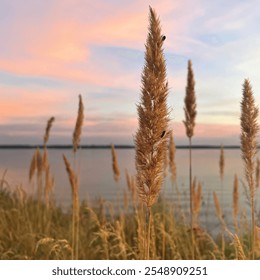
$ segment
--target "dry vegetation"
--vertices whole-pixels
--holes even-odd
[[[56,205],[53,190],[55,184],[48,158],[47,144],[54,117],[48,120],[43,140],[44,150],[38,149],[34,152],[29,170],[29,181],[36,187],[30,195],[21,188],[13,190],[3,176],[0,182],[0,259],[194,259],[260,259],[260,244],[257,225],[255,195],[255,191],[260,179],[259,160],[256,161],[256,138],[258,130],[257,118],[258,110],[254,101],[252,89],[248,80],[244,82],[241,106],[241,147],[245,173],[245,183],[252,215],[239,217],[239,203],[238,176],[234,176],[232,213],[234,226],[230,228],[227,226],[217,194],[212,192],[215,205],[216,216],[221,226],[220,234],[213,237],[200,224],[200,216],[202,201],[202,185],[192,174],[192,148],[191,141],[194,134],[196,112],[195,84],[191,61],[188,62],[188,73],[185,103],[185,127],[190,146],[188,167],[190,172],[189,214],[182,206],[180,191],[177,182],[177,171],[175,159],[176,150],[174,140],[174,132],[169,130],[169,115],[167,103],[168,85],[166,78],[166,68],[163,52],[163,43],[166,38],[162,35],[159,19],[154,10],[150,9],[150,25],[146,45],[145,64],[142,76],[141,100],[137,107],[139,124],[138,130],[135,136],[136,154],[136,176],[132,176],[125,170],[125,189],[121,191],[124,198],[123,206],[117,210],[101,198],[94,203],[92,207],[85,201],[80,202],[79,193],[80,165],[77,160],[77,156],[84,120],[84,109],[82,97],[79,95],[79,105],[75,128],[72,139],[74,163],[70,163],[64,154],[63,159],[71,187],[72,199],[72,211],[64,211]],[[170,173],[174,194],[177,198],[175,203],[164,200],[160,192],[167,169]],[[112,164],[115,181],[124,180],[120,174],[116,151],[112,144]],[[220,152],[220,175],[223,189],[224,171],[224,150],[222,145]]]

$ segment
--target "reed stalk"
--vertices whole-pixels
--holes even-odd
[[[239,196],[238,183],[238,179],[237,175],[234,176],[233,191],[233,212],[234,226],[236,230],[237,233],[238,231],[238,221],[239,205]]]
[[[256,170],[256,188],[258,188],[260,183],[260,159],[258,158],[257,157]]]
[[[146,44],[145,63],[142,75],[141,102],[137,105],[139,120],[139,125],[138,130],[135,136],[135,144],[136,154],[135,159],[137,174],[137,188],[140,200],[146,205],[146,220],[145,259],[149,259],[151,224],[151,217],[152,213],[151,208],[157,199],[164,179],[163,174],[164,165],[167,149],[167,144],[169,136],[168,128],[169,116],[169,111],[167,106],[168,86],[166,79],[166,65],[163,52],[163,43],[165,38],[161,32],[160,21],[154,10],[150,6],[149,23],[149,29]]]
[[[79,172],[80,174],[79,168],[80,167],[76,168],[76,156],[77,152],[81,139],[82,129],[84,121],[84,107],[81,95],[79,95],[79,99],[78,112],[75,126],[72,139],[73,148],[74,168],[73,170],[71,166],[65,155],[63,155],[63,158],[69,178],[72,192],[72,207],[73,205],[72,214],[72,259],[78,259],[79,245],[79,178]],[[78,172],[73,171],[75,170]]]
[[[192,138],[194,134],[195,123],[195,119],[197,114],[196,107],[195,84],[194,75],[192,67],[192,63],[190,59],[188,62],[188,69],[187,80],[186,93],[184,101],[185,105],[184,109],[185,115],[185,120],[183,121],[186,129],[186,134],[189,140],[189,179],[190,201],[190,218],[191,236],[192,244],[191,248],[192,252],[192,258],[194,259],[195,250],[194,247],[194,237],[193,228],[194,224],[193,217],[193,205],[192,182]]]
[[[79,227],[79,204],[78,183],[78,179],[70,164],[65,155],[63,155],[63,158],[66,169],[69,179],[71,187],[72,195],[73,211],[72,216],[73,214],[72,223],[72,259],[78,259],[78,245],[79,239],[78,235]]]
[[[169,169],[171,176],[172,183],[175,184],[176,182],[177,174],[176,176],[177,171],[176,164],[175,160],[176,148],[174,140],[173,134],[171,131],[170,135],[169,148]]]
[[[240,138],[241,142],[241,146],[242,158],[244,162],[244,166],[245,176],[247,183],[249,191],[249,200],[251,211],[251,234],[252,238],[251,251],[252,259],[255,259],[255,202],[255,189],[256,187],[254,178],[255,170],[255,159],[257,152],[257,135],[259,128],[257,121],[259,113],[259,111],[255,104],[252,88],[248,79],[245,79],[243,86],[243,95],[241,105],[241,115],[240,119],[241,129],[241,134]]]
[[[54,177],[51,176],[50,167],[49,163],[47,147],[47,143],[49,139],[50,133],[51,128],[55,119],[56,118],[52,117],[47,121],[47,123],[44,136],[43,139],[44,148],[43,155],[43,169],[45,173],[45,185],[44,192],[45,202],[48,210],[49,206],[49,195],[53,188],[54,184]]]

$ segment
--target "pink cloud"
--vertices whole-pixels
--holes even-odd
[[[62,92],[62,100],[61,97],[61,92],[56,90],[54,95],[51,90],[46,90],[38,88],[34,90],[32,89],[27,89],[11,87],[1,87],[0,90],[1,99],[0,108],[1,113],[0,116],[0,122],[3,123],[11,121],[19,122],[23,118],[31,118],[32,122],[36,121],[34,118],[45,116],[50,117],[56,114],[61,108],[63,104],[61,100],[67,102],[68,96]]]
[[[123,69],[115,69],[111,71],[104,70],[91,59],[91,47],[96,45],[103,46],[105,45],[144,49],[144,45],[146,38],[148,22],[148,4],[143,2],[133,1],[125,5],[123,9],[118,9],[116,3],[109,3],[97,1],[92,5],[88,2],[77,1],[77,3],[67,0],[61,3],[55,2],[49,12],[45,17],[40,19],[37,23],[29,18],[24,19],[18,17],[9,28],[10,38],[10,42],[2,42],[8,45],[11,43],[9,53],[11,55],[0,56],[0,69],[13,73],[22,75],[39,76],[44,76],[71,80],[79,82],[87,82],[95,85],[110,86],[119,86],[130,87],[136,79],[136,75],[132,73],[126,73],[129,77],[122,79],[115,78],[115,71],[119,73]],[[158,7],[158,13],[161,17],[166,16],[173,10],[179,11],[184,5],[173,3],[169,0],[163,0]],[[183,26],[176,21],[168,20],[164,25],[167,32],[173,29],[177,30]],[[78,9],[86,10],[85,18],[77,18],[75,15],[81,11]],[[99,17],[98,11],[111,11],[105,13],[103,17]],[[156,2],[150,4],[156,8]],[[80,7],[75,11],[76,4]],[[72,15],[67,11],[72,10]]]

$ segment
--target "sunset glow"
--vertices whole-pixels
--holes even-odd
[[[50,138],[50,144],[70,144],[73,128],[76,120],[78,95],[82,95],[85,108],[85,119],[82,144],[132,144],[137,125],[136,105],[139,99],[142,69],[144,62],[144,48],[147,32],[149,4],[155,9],[160,17],[163,33],[167,36],[164,47],[170,91],[168,103],[171,109],[171,124],[177,144],[187,145],[183,123],[184,115],[183,110],[188,58],[192,60],[196,84],[197,106],[197,124],[195,129],[194,144],[239,144],[239,121],[243,82],[246,77],[251,81],[257,104],[260,104],[260,75],[258,69],[260,57],[260,40],[258,35],[260,10],[260,2],[256,0],[245,1],[239,0],[221,1],[194,0],[172,1],[168,0],[156,1],[126,0],[122,1],[86,0],[43,1],[37,0],[14,1],[0,0],[0,33],[1,37],[0,54],[0,144],[41,144],[46,122],[52,115],[56,118]]]

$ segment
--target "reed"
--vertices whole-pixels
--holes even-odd
[[[50,130],[52,126],[55,119],[56,118],[52,117],[48,120],[47,125],[45,130],[44,139],[43,137],[44,146],[46,146],[49,138]]]
[[[120,172],[118,163],[117,158],[117,157],[114,145],[112,143],[111,147],[112,159],[112,167],[114,176],[114,180],[117,182],[119,181],[120,177]]]
[[[29,170],[29,179],[30,183],[31,181],[34,176],[35,172],[37,169],[37,150],[35,150],[32,157]]]
[[[193,217],[193,205],[192,182],[192,137],[194,136],[195,120],[197,114],[196,107],[195,83],[191,59],[188,62],[188,69],[187,80],[186,93],[184,101],[185,105],[184,109],[185,115],[185,120],[183,121],[186,129],[186,136],[188,137],[189,141],[189,178],[190,200],[190,225],[191,229],[192,249],[192,258],[194,258],[194,239],[193,228],[194,224]]]
[[[136,152],[135,161],[137,173],[137,188],[140,199],[146,206],[146,212],[147,216],[146,223],[146,232],[147,236],[146,241],[145,259],[149,259],[151,215],[151,207],[156,201],[160,191],[163,181],[163,171],[167,148],[167,143],[169,135],[168,128],[169,114],[167,105],[168,87],[166,79],[166,65],[163,52],[163,46],[164,38],[161,32],[160,21],[154,10],[150,6],[149,23],[149,29],[146,44],[145,63],[142,75],[142,79],[141,100],[137,107],[139,122],[138,130],[135,136],[135,148]]]
[[[175,160],[176,148],[174,139],[172,131],[170,134],[169,149],[169,170],[171,175],[171,179],[173,183],[176,183],[177,173],[176,163]]]
[[[202,186],[200,182],[197,183],[196,180],[196,178],[194,178],[192,187],[193,197],[193,210],[194,224],[195,228],[197,228],[199,224],[199,223],[198,219],[201,208],[202,196]]]
[[[216,192],[213,192],[213,196],[215,207],[216,214],[220,221],[222,230],[221,231],[221,249],[222,259],[225,259],[225,239],[224,234],[227,228],[226,225],[224,218],[224,216],[222,210],[221,205],[220,203],[217,195]]]
[[[66,171],[68,175],[71,187],[72,195],[73,212],[72,215],[72,259],[78,259],[78,249],[79,235],[78,237],[79,231],[79,202],[78,183],[78,179],[76,174],[73,170],[68,160],[64,154],[63,158],[66,169]]]
[[[258,158],[257,157],[256,168],[256,188],[258,188],[260,184],[260,159]]]
[[[223,187],[224,189],[224,169],[225,163],[224,148],[222,144],[220,148],[219,166],[219,171],[221,182],[221,201],[222,205],[224,202],[223,191],[224,193]]]
[[[78,113],[75,128],[73,134],[73,141],[72,139],[73,145],[73,151],[75,154],[77,150],[80,143],[81,138],[82,128],[84,121],[84,107],[81,95],[79,95],[79,100]]]
[[[241,146],[242,158],[244,162],[244,168],[245,176],[247,183],[249,191],[249,200],[251,211],[251,230],[252,242],[251,249],[252,259],[256,258],[255,257],[255,195],[255,189],[256,187],[254,178],[255,166],[255,159],[257,151],[257,135],[259,128],[257,121],[259,113],[259,111],[255,104],[252,88],[248,79],[245,79],[243,86],[243,95],[241,103],[241,115],[240,120],[241,130],[241,134],[240,138],[241,142]]]
[[[233,191],[233,205],[232,210],[233,208],[233,213],[234,225],[237,232],[238,230],[238,221],[239,205],[239,191],[238,187],[239,187],[238,183],[238,179],[237,175],[234,176]]]
[[[224,174],[225,158],[224,153],[224,149],[223,145],[221,145],[220,154],[219,164],[220,176],[222,182],[223,182]]]

